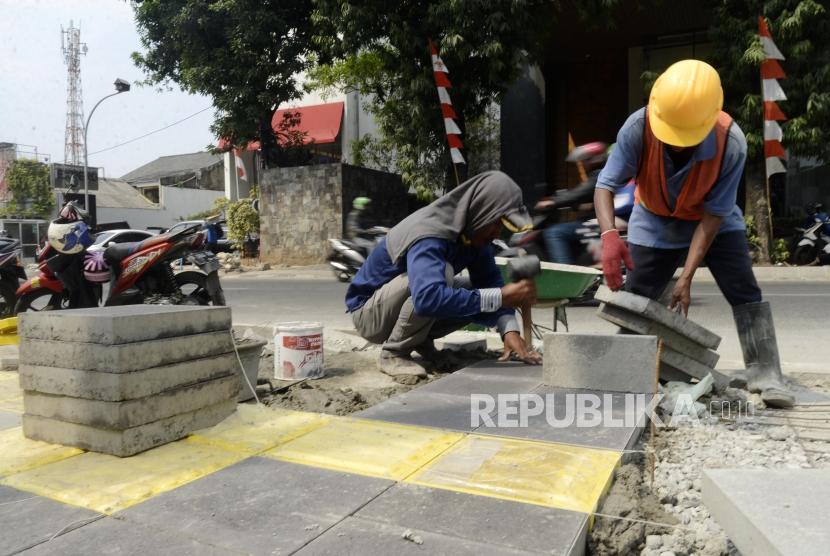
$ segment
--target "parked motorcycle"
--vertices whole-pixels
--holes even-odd
[[[84,248],[73,252],[59,252],[52,243],[46,243],[37,255],[39,270],[38,276],[27,281],[18,290],[15,312],[97,306],[100,302],[107,306],[148,303],[171,304],[225,305],[225,300],[218,275],[220,264],[214,255],[205,249],[205,235],[198,224],[136,242],[109,245],[104,251],[88,251]],[[199,271],[173,272],[172,262],[183,259],[198,267]],[[108,281],[110,286],[107,298],[103,301],[103,286]]]
[[[16,294],[21,278],[24,282],[27,277],[21,262],[21,242],[17,239],[4,236],[0,238],[0,318],[5,318],[14,314],[14,309],[16,302]]]
[[[830,216],[825,212],[821,204],[817,204],[810,208],[805,227],[795,228],[799,235],[796,239],[792,257],[792,261],[796,266],[816,264],[823,265],[830,264]]]
[[[331,248],[330,255],[326,258],[329,264],[338,280],[345,283],[351,281],[365,261],[371,250],[388,232],[388,228],[378,226],[369,229],[365,232],[375,239],[358,241],[332,238],[328,240]]]

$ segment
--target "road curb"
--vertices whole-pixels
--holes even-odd
[[[758,282],[830,282],[830,266],[809,266],[805,267],[769,266],[754,266],[753,272]],[[708,268],[699,268],[695,274],[694,280],[697,282],[705,282],[714,283],[714,279]],[[674,277],[679,277],[683,269],[678,269]]]

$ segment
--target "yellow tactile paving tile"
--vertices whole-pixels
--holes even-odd
[[[80,449],[28,439],[24,437],[21,426],[0,431],[0,477],[3,477],[35,468],[84,453]]]
[[[462,439],[463,434],[435,429],[368,420],[343,418],[335,420],[292,441],[262,454],[264,456],[300,464],[393,480],[402,480]]]
[[[245,458],[244,455],[227,451],[217,447],[179,441],[156,448],[131,457],[125,458],[90,452],[6,477],[0,483],[14,488],[106,514],[111,514],[229,466]]]
[[[444,489],[588,513],[592,513],[609,484],[620,457],[618,452],[559,444],[486,436],[470,435],[405,481],[429,487]]]
[[[21,393],[16,396],[0,400],[0,410],[7,411],[20,414],[24,414],[24,406],[23,397]]]
[[[283,444],[318,428],[331,421],[331,416],[314,413],[295,411],[258,405],[249,405],[239,404],[235,413],[214,427],[197,431],[186,440],[190,442],[210,445],[247,455],[255,455]]]
[[[14,372],[0,371],[0,401],[12,398],[16,398],[22,396],[22,391],[19,385],[18,373]]]

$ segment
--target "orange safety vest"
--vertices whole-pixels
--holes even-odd
[[[703,219],[705,198],[718,181],[726,147],[729,131],[733,118],[721,110],[714,128],[716,139],[716,154],[711,160],[695,161],[682,186],[674,208],[670,209],[664,164],[664,144],[653,135],[648,122],[648,108],[646,114],[643,138],[643,149],[636,179],[635,201],[651,212],[660,216],[677,218],[683,220],[698,221]]]

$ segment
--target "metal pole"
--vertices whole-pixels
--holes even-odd
[[[84,210],[89,211],[88,192],[88,179],[87,175],[88,159],[87,134],[89,123],[93,114],[99,105],[106,99],[127,91],[120,91],[108,95],[99,100],[90,112],[84,125],[84,164],[83,169],[84,191]]]

